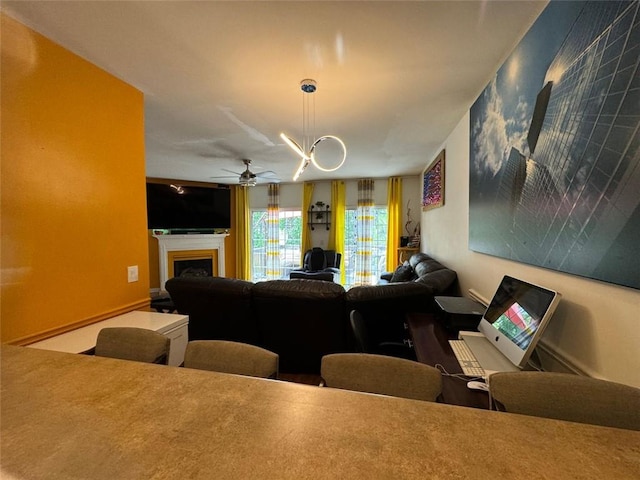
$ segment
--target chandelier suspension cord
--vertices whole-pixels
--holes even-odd
[[[304,152],[308,152],[316,139],[315,136],[316,119],[315,110],[315,96],[311,94],[313,92],[305,92],[303,89],[302,96],[303,123],[302,127],[303,137],[302,148]]]
[[[302,102],[302,131],[303,137],[300,145],[282,131],[279,137],[301,157],[300,163],[293,176],[293,181],[297,180],[311,162],[318,169],[325,172],[331,172],[340,168],[345,162],[347,153],[345,144],[341,139],[333,135],[324,135],[316,139],[316,124],[315,97],[310,98],[317,88],[316,80],[311,79],[305,79],[300,82],[300,86],[303,93]],[[337,164],[330,168],[325,167],[319,164],[315,157],[316,148],[319,143],[327,140],[332,140],[340,145],[342,152],[342,158]]]
[[[310,132],[310,141],[308,146],[309,150],[306,151],[310,150],[312,145],[315,143],[316,139],[316,114],[315,95],[311,95],[307,94],[308,97],[310,97],[310,101],[312,102],[313,122],[312,128]]]
[[[302,95],[302,132],[303,136],[302,141],[302,148],[303,152],[307,152],[309,147],[308,142],[308,133],[307,129],[308,117],[308,100],[303,90]]]

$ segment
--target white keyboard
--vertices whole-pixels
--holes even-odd
[[[473,377],[481,377],[485,376],[485,372],[478,362],[466,343],[462,340],[448,340],[456,357],[465,375]]]

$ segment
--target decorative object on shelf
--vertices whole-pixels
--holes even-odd
[[[405,224],[405,228],[407,235],[401,237],[400,245],[401,249],[403,247],[411,249],[419,249],[420,245],[420,222],[414,223],[411,216],[410,199],[407,203],[407,221]]]
[[[427,167],[423,173],[422,196],[422,210],[425,211],[435,208],[440,207],[444,205],[444,182],[445,160],[445,150],[442,150],[431,164]]]
[[[411,200],[407,200],[407,220],[405,224],[405,229],[407,233],[407,239],[419,233],[420,228],[420,224],[418,223],[413,227],[413,220],[411,214],[411,210],[410,206]],[[406,246],[405,244],[400,246]]]
[[[331,172],[340,168],[344,163],[346,159],[346,147],[343,141],[335,135],[325,135],[315,139],[315,102],[310,106],[312,94],[317,90],[317,82],[312,79],[305,79],[300,82],[301,89],[303,96],[303,105],[302,146],[283,132],[279,136],[301,157],[301,161],[293,177],[295,182],[311,162],[319,170],[326,172]],[[319,164],[316,159],[316,146],[326,140],[333,140],[341,146],[343,154],[341,160],[333,167],[327,168]],[[310,131],[310,123],[313,119],[313,125],[312,127],[314,131]]]
[[[308,219],[309,217],[308,225],[310,226],[311,230],[315,230],[314,225],[325,225],[327,231],[330,229],[330,206],[321,201],[317,201],[315,205],[311,205],[311,206],[308,212]]]
[[[323,219],[324,213],[324,211],[320,211],[320,210],[316,212],[316,219]],[[319,201],[315,203],[315,206],[319,208],[317,209],[323,209],[321,208],[325,207],[325,203],[321,201]]]

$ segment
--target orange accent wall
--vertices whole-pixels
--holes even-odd
[[[146,222],[143,96],[141,92],[3,14],[1,18],[1,222],[0,262],[2,275],[0,338],[2,342],[27,343],[52,333],[147,305],[149,300],[149,260]],[[127,266],[138,265],[139,282],[127,283]]]

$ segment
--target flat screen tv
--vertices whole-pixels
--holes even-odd
[[[492,344],[517,367],[524,368],[544,331],[560,300],[561,296],[558,292],[508,276],[504,276],[480,322],[478,329],[486,338]]]
[[[216,229],[226,229],[231,227],[230,202],[230,188],[214,188],[174,184],[152,183],[148,182],[146,186],[148,229],[162,229],[175,231],[171,233],[207,232]]]

